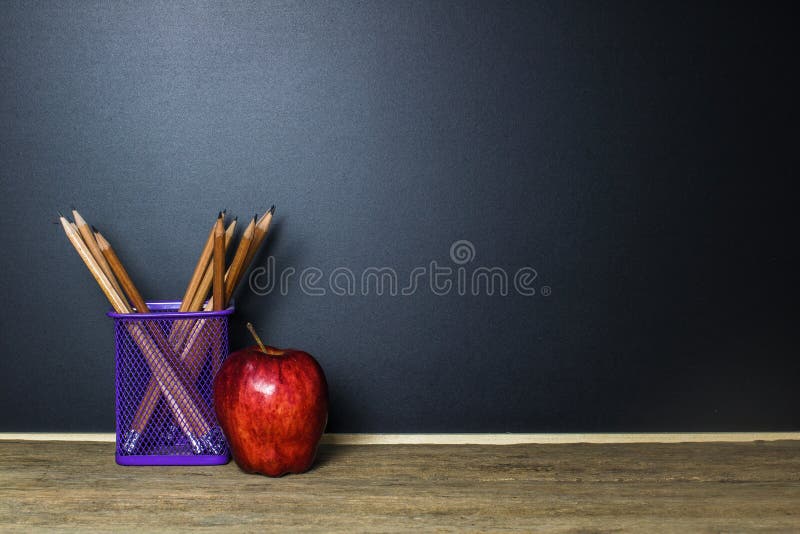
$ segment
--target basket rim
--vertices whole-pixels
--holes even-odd
[[[108,311],[106,315],[114,319],[142,320],[143,319],[176,319],[199,318],[210,318],[227,316],[232,314],[235,309],[235,305],[232,299],[229,306],[226,310],[213,311],[181,312],[177,311],[181,305],[181,301],[147,301],[146,303],[152,311],[148,313],[119,313],[113,310]]]

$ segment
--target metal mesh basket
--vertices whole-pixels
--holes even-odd
[[[218,425],[213,408],[212,395],[213,379],[228,352],[228,316],[234,311],[232,306],[225,311],[188,313],[177,312],[180,302],[148,302],[151,313],[135,314],[107,313],[115,321],[116,369],[115,387],[116,395],[116,460],[120,465],[209,465],[226,463],[229,459],[228,445]]]

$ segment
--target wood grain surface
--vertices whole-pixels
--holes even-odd
[[[191,527],[212,531],[228,530],[389,531],[639,531],[643,532],[800,531],[800,441],[737,443],[509,445],[407,445],[323,446],[312,472],[275,479],[241,473],[233,463],[215,467],[119,467],[113,462],[113,444],[99,443],[0,441],[0,531],[26,531],[57,528],[85,531],[182,530]]]

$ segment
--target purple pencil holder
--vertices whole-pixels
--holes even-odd
[[[150,313],[121,314],[111,311],[106,314],[114,319],[115,335],[116,451],[116,462],[121,465],[215,465],[228,463],[230,456],[227,442],[217,422],[213,407],[213,379],[228,353],[228,318],[234,311],[233,305],[224,311],[194,312],[178,312],[180,302],[149,302]]]

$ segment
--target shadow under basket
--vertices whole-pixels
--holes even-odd
[[[115,339],[116,453],[116,462],[121,465],[216,465],[228,463],[230,457],[228,444],[218,424],[213,407],[213,379],[228,353],[228,319],[234,310],[233,305],[224,311],[194,312],[178,312],[180,302],[149,302],[150,313],[120,314],[112,311],[106,314],[114,319]]]

